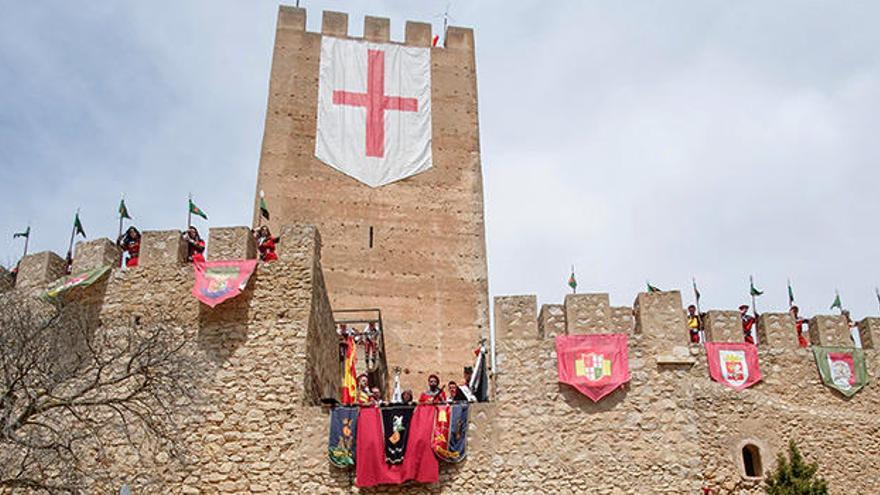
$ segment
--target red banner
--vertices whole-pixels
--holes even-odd
[[[595,402],[600,400],[631,379],[628,367],[628,340],[626,334],[592,334],[590,335],[578,335],[556,336],[556,344],[558,381],[574,387]]]
[[[705,347],[707,355],[710,375],[713,380],[738,390],[742,390],[760,381],[762,377],[760,371],[756,345],[744,342],[734,343],[705,342]]]
[[[356,454],[356,486],[361,487],[369,487],[381,484],[400,484],[412,480],[423,483],[436,483],[439,479],[439,465],[431,447],[435,407],[430,405],[420,405],[415,408],[410,422],[405,454],[401,463],[397,464],[386,463],[385,448],[385,440],[383,436],[382,416],[378,407],[361,407],[357,423]]]
[[[191,293],[199,300],[210,307],[214,307],[226,300],[237,296],[245,287],[256,266],[257,260],[235,260],[231,261],[210,261],[193,264],[195,276],[195,282]]]

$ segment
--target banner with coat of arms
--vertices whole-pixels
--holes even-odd
[[[437,405],[432,438],[432,447],[438,459],[451,463],[458,463],[466,457],[466,443],[469,415],[469,404],[465,402],[458,402],[451,405]]]
[[[712,379],[737,390],[742,390],[751,386],[761,380],[762,376],[760,371],[756,345],[743,342],[736,343],[706,342],[705,347],[707,355],[710,375]]]
[[[87,287],[93,284],[110,271],[110,266],[105,265],[73,275],[67,276],[60,279],[53,283],[43,295],[46,298],[55,298],[67,291],[77,287]]]
[[[201,263],[194,263],[195,281],[192,292],[197,299],[210,307],[214,307],[226,300],[237,296],[246,286],[250,277],[254,272],[257,260],[249,260],[209,261]]]
[[[331,413],[329,438],[328,445],[328,453],[330,461],[334,466],[341,468],[346,468],[355,465],[356,439],[358,412],[359,407],[338,407],[333,409]]]
[[[595,402],[600,400],[631,379],[628,364],[628,339],[626,334],[592,334],[590,335],[569,335],[556,337],[557,367],[559,382],[571,385]]]
[[[849,398],[855,394],[868,383],[868,378],[863,350],[854,348],[813,346],[812,348],[818,369],[824,383]]]

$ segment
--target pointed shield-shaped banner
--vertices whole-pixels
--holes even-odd
[[[819,372],[825,384],[848,397],[852,396],[868,383],[868,379],[863,350],[854,348],[812,346]]]
[[[761,380],[761,374],[758,362],[757,349],[755,345],[748,343],[731,343],[707,342],[705,345],[710,375],[712,379],[737,390],[742,390]]]
[[[431,77],[431,63],[430,48],[376,43],[323,36],[321,46],[315,156],[328,165],[372,187],[378,187],[422,172],[432,167]]]
[[[629,380],[627,335],[623,334],[594,334],[590,335],[569,335],[556,337],[558,381],[574,387],[595,402],[601,399]]]
[[[256,260],[217,261],[209,261],[201,263],[194,263],[195,280],[192,293],[196,298],[210,307],[214,307],[224,301],[238,295],[246,286],[250,277],[254,271],[256,264]]]

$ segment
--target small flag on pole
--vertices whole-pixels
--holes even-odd
[[[571,289],[572,289],[573,293],[576,292],[577,283],[574,270],[574,269],[573,265],[572,268],[570,276],[568,280],[568,284]]]
[[[82,235],[84,238],[87,237],[80,219],[78,212],[75,214],[74,227],[75,234]]]
[[[131,217],[128,211],[124,201],[124,198],[121,198],[120,203],[118,209],[118,211],[120,218],[125,219],[131,219]]]
[[[837,308],[838,309],[842,310],[842,303],[839,294],[836,290],[835,294],[835,298],[830,308],[831,309]]]
[[[189,203],[189,212],[195,215],[202,217],[202,218],[207,220],[207,216],[204,212],[204,211],[194,204],[190,198]]]
[[[432,46],[435,47],[436,47],[439,41],[439,35],[434,35],[432,41]]]
[[[270,214],[266,204],[263,190],[260,190],[260,200],[259,205],[261,216],[268,220],[270,219]]]
[[[788,295],[789,305],[790,307],[794,305],[795,298],[791,284],[789,279],[787,283]]]
[[[698,289],[696,282],[694,277],[693,282],[693,289],[695,297],[695,304],[699,305],[700,297],[701,299],[701,294]]]
[[[753,279],[754,278],[750,277],[750,295],[753,296],[759,296],[763,294],[763,291],[758,290],[754,285]]]
[[[29,238],[30,231],[30,227],[28,226],[26,230],[22,232],[14,233],[13,235],[13,239],[21,237],[28,238]]]
[[[651,293],[655,293],[660,292],[662,291],[658,288],[652,285],[651,285],[649,281],[646,281],[647,289],[648,292]]]

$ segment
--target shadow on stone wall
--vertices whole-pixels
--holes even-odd
[[[260,275],[255,271],[244,290],[235,298],[225,301],[213,308],[201,303],[199,305],[198,334],[197,339],[199,348],[213,364],[221,365],[233,355],[239,347],[247,341],[249,330],[249,313],[254,291],[255,279]]]

